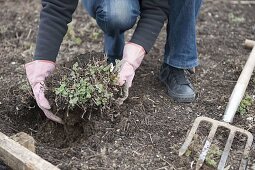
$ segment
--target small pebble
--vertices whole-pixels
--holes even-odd
[[[249,121],[253,121],[253,117],[248,117],[247,120]]]
[[[192,109],[189,107],[188,106],[186,110],[189,112],[192,112]]]

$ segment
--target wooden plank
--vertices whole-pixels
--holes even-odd
[[[0,159],[8,166],[14,170],[60,170],[60,169],[43,159],[36,154],[32,152],[27,149],[0,132]]]

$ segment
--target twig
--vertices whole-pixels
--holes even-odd
[[[39,132],[31,128],[28,129],[31,131],[36,133]]]
[[[236,4],[249,5],[255,5],[255,1],[240,1],[236,0],[238,1],[231,1],[231,4]]]
[[[88,156],[83,159],[88,160],[95,157],[101,156],[101,154],[97,154],[89,156]]]
[[[110,168],[100,167],[96,167],[92,166],[94,167],[89,167],[89,169],[97,169],[100,170],[98,169],[103,170],[113,170]]]
[[[29,39],[32,31],[32,29],[30,29],[26,38],[27,39]]]
[[[168,170],[168,167],[170,166],[166,166],[162,167],[155,170],[164,170],[162,169],[167,170]]]
[[[176,168],[170,163],[159,155],[158,156],[159,158],[169,165],[172,169],[176,170]]]
[[[148,133],[152,144],[154,144],[150,133]]]
[[[153,103],[154,103],[156,102],[148,97],[147,99]]]
[[[218,80],[214,79],[216,80],[212,80],[212,82],[223,82],[232,83],[236,83],[238,81],[232,80],[220,79]]]

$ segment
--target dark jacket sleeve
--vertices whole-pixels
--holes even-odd
[[[169,5],[168,0],[141,0],[141,16],[135,31],[130,41],[131,42],[135,43],[142,46],[145,50],[147,54],[154,44],[164,24],[164,22],[168,17],[169,9]]]
[[[78,3],[78,0],[42,0],[42,9],[40,15],[40,20],[39,29],[37,37],[36,47],[34,59],[37,60],[48,60],[55,61],[58,54],[59,49],[65,35],[67,31],[67,24],[71,22],[72,18],[72,15],[76,8]]]

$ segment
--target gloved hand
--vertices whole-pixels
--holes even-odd
[[[50,110],[51,108],[49,103],[45,96],[44,92],[46,87],[45,83],[44,82],[46,77],[47,77],[54,71],[55,67],[55,63],[51,62],[52,61],[40,60],[35,60],[35,61],[28,63],[25,65],[26,73],[28,80],[32,88],[34,96],[38,106],[39,106],[46,116],[48,118],[56,122],[63,124],[63,123],[62,119],[54,115]]]
[[[133,79],[135,75],[135,71],[140,65],[145,55],[145,51],[143,47],[137,44],[129,42],[124,47],[123,56],[123,60],[122,58],[119,74],[119,78],[118,82],[120,86],[124,85],[124,84],[129,88],[131,87]]]

